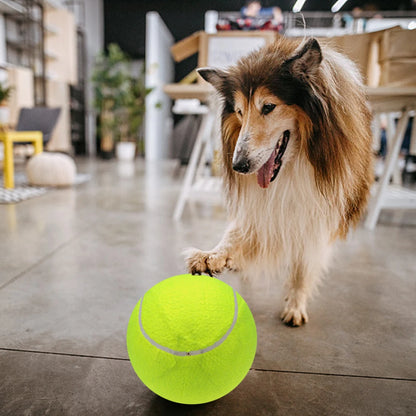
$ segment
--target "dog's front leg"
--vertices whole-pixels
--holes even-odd
[[[285,298],[285,307],[281,315],[281,318],[284,323],[290,326],[294,326],[296,327],[308,322],[308,317],[306,309],[308,299],[309,295],[307,291],[302,287],[293,287],[293,286],[289,288],[287,296]]]
[[[233,222],[227,229],[222,239],[214,249],[210,251],[203,251],[193,248],[187,249],[185,252],[187,268],[190,273],[195,274],[199,274],[206,273],[212,276],[221,273],[226,269],[233,270],[237,270],[242,253],[242,245],[243,241],[241,233],[236,225]]]

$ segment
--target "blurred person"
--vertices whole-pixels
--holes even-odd
[[[263,8],[261,2],[256,0],[246,2],[246,6],[241,9],[241,13],[244,18],[258,18],[273,17],[274,22],[277,24],[283,23],[283,16],[281,8],[276,6],[275,7]]]
[[[262,8],[261,2],[259,1],[250,1],[248,2],[247,2],[245,7],[243,8],[241,12],[243,17],[259,17],[260,12]]]
[[[257,0],[253,0],[247,2],[245,6],[241,10],[242,18],[244,22],[244,26],[243,30],[272,30],[283,31],[283,14],[281,8],[276,6],[276,7],[263,8],[261,2]]]

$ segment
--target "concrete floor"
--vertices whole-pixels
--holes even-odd
[[[226,224],[224,212],[219,208],[196,206],[194,210],[187,208],[182,222],[175,224],[171,219],[181,180],[173,177],[173,164],[145,165],[143,161],[136,161],[133,168],[115,162],[79,160],[79,171],[93,175],[91,181],[72,189],[50,191],[46,195],[14,205],[0,206],[0,415],[359,415],[416,415],[416,211],[384,211],[376,231],[370,232],[360,228],[345,242],[338,244],[337,254],[324,285],[309,309],[310,323],[301,328],[287,328],[278,319],[280,308],[278,286],[271,282],[241,282],[238,275],[228,274],[223,278],[238,290],[252,309],[258,329],[258,349],[253,366],[245,380],[230,394],[214,402],[197,406],[178,405],[160,398],[147,389],[136,376],[128,359],[125,343],[126,326],[131,312],[139,297],[150,287],[160,280],[185,271],[181,251],[189,245],[209,249],[218,241]]]

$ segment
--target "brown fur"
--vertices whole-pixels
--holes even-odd
[[[305,152],[314,169],[318,189],[328,198],[336,199],[339,186],[345,186],[345,202],[343,219],[336,233],[337,237],[345,237],[351,225],[356,226],[366,206],[369,189],[373,178],[372,172],[371,137],[370,123],[371,117],[363,90],[357,89],[345,73],[333,72],[330,85],[327,78],[315,73],[307,76],[321,104],[322,110],[321,116],[315,123],[298,105],[289,105],[287,111],[295,111],[298,123],[297,127],[301,145],[301,151]],[[232,85],[241,85],[241,81],[249,77],[253,79],[265,79],[264,69],[268,66],[282,63],[295,53],[299,46],[299,42],[280,37],[271,45],[242,59],[239,65],[230,69],[227,81]],[[234,171],[231,162],[241,125],[236,113],[232,113],[224,120],[222,130],[225,174],[226,182],[230,186],[246,179]],[[241,101],[244,96],[242,89],[235,89],[234,102]],[[264,96],[273,95],[265,86],[259,86],[257,92]],[[252,96],[249,102],[246,97],[245,106],[252,105]],[[333,91],[331,83],[337,85],[337,91]]]

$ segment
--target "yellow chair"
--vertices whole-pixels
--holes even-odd
[[[26,143],[28,142],[33,143],[35,155],[43,151],[43,133],[40,131],[5,131],[0,133],[0,139],[4,144],[4,157],[3,161],[4,179],[4,187],[10,189],[14,189],[14,166],[13,147],[13,143]]]
[[[20,108],[19,115],[15,130],[9,131],[5,130],[0,132],[0,139],[4,144],[4,180],[5,188],[14,188],[14,176],[13,143],[33,143],[35,150],[35,154],[41,152],[45,144],[49,141],[60,114],[60,108],[34,107],[32,108]]]

